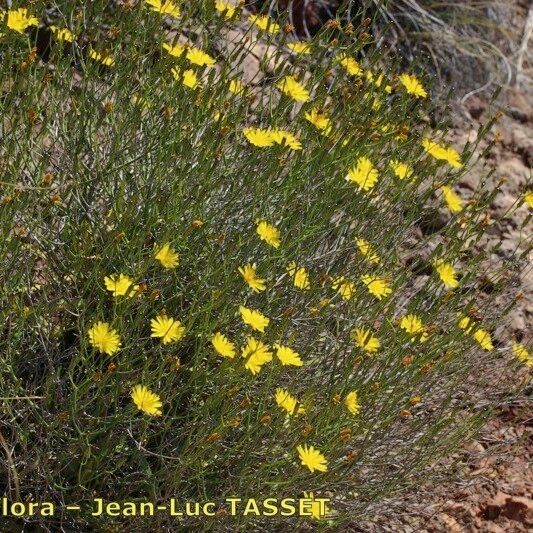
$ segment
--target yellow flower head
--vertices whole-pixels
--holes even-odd
[[[331,514],[331,510],[322,499],[315,499],[313,492],[304,492],[304,496],[309,502],[308,509],[311,514],[312,518],[319,520],[324,518]]]
[[[39,24],[39,20],[35,17],[29,14],[27,8],[21,8],[14,10],[7,10],[7,19],[6,24],[8,28],[19,33],[24,33],[27,28],[32,26],[36,26]]]
[[[236,353],[235,345],[223,334],[218,332],[212,336],[211,342],[213,346],[217,353],[223,357],[230,358],[234,358]]]
[[[184,336],[185,328],[180,321],[163,315],[160,315],[151,320],[151,338],[161,338],[163,344],[167,344],[174,341],[179,341]]]
[[[331,131],[332,127],[331,120],[325,114],[320,112],[314,107],[310,112],[305,112],[305,119],[309,121],[312,124],[325,135],[328,135]]]
[[[144,0],[149,5],[150,9],[162,15],[167,15],[175,18],[179,18],[180,12],[179,8],[170,0]]]
[[[379,300],[387,296],[392,293],[392,288],[389,287],[386,279],[375,275],[366,274],[361,276],[361,280],[366,286],[370,294],[374,296]]]
[[[171,56],[176,57],[181,57],[181,56],[185,51],[187,49],[185,45],[178,43],[173,45],[166,43],[162,43],[162,48],[168,52]]]
[[[248,337],[246,345],[242,349],[242,357],[247,359],[245,363],[245,368],[255,375],[261,371],[263,365],[272,361],[272,354],[269,350],[269,346],[257,340],[252,337]]]
[[[355,292],[355,284],[343,276],[338,276],[332,280],[332,288],[337,291],[340,296],[345,300],[351,299]]]
[[[280,29],[280,26],[272,20],[269,16],[265,15],[251,15],[248,20],[258,28],[263,31],[273,34],[277,33]]]
[[[284,366],[295,366],[299,367],[303,366],[303,362],[297,352],[289,347],[278,344],[274,344],[274,348],[276,349],[276,355],[280,361]]]
[[[244,135],[249,142],[251,144],[258,147],[268,147],[273,145],[274,141],[270,130],[263,129],[259,128],[246,128],[242,131]]]
[[[434,263],[434,265],[437,272],[441,280],[446,287],[451,288],[456,288],[459,284],[457,278],[457,274],[455,268],[449,263],[439,260]]]
[[[366,191],[372,189],[378,181],[378,172],[374,167],[370,160],[366,157],[360,157],[357,161],[356,165],[348,172],[346,179],[355,183],[360,190]]]
[[[311,53],[311,48],[309,44],[305,42],[297,41],[295,42],[291,42],[286,45],[289,50],[294,53],[300,55],[310,55]]]
[[[272,247],[277,248],[280,246],[280,233],[278,229],[265,221],[260,221],[257,226],[256,231],[260,238]]]
[[[409,314],[402,317],[399,324],[402,329],[412,336],[421,335],[420,339],[422,343],[423,342],[427,341],[428,335],[422,322],[420,318],[413,314]]]
[[[480,345],[483,350],[489,351],[493,349],[494,347],[492,342],[490,333],[481,328],[474,331],[473,337]]]
[[[317,471],[322,472],[326,472],[328,469],[328,461],[320,451],[312,446],[303,445],[299,445],[297,449],[302,466],[307,466],[311,472]]]
[[[276,85],[279,90],[294,100],[298,102],[307,102],[310,98],[310,94],[308,90],[299,82],[291,75],[286,76],[280,81]]]
[[[151,391],[145,386],[138,384],[132,390],[131,397],[138,409],[149,415],[158,416],[162,414],[161,410],[162,404],[159,396]]]
[[[275,143],[284,145],[294,150],[301,150],[302,148],[301,142],[299,141],[297,137],[290,132],[279,129],[271,130],[270,134],[272,139]]]
[[[524,195],[524,200],[528,205],[531,208],[533,208],[533,191],[527,191]]]
[[[277,388],[275,392],[275,399],[278,406],[287,411],[288,415],[295,415],[300,414],[305,412],[305,409],[299,404],[298,400],[287,391],[281,388]]]
[[[353,338],[357,346],[364,351],[368,353],[374,353],[378,351],[380,347],[380,342],[378,338],[373,336],[369,329],[359,328],[355,328],[352,333]]]
[[[231,79],[229,84],[228,89],[231,93],[238,95],[244,94],[246,92],[246,88],[242,83],[241,81],[235,79]]]
[[[522,344],[514,342],[512,346],[512,350],[515,357],[527,367],[529,368],[533,367],[533,355],[529,353],[525,346]]]
[[[349,75],[356,76],[360,76],[363,72],[359,64],[355,59],[344,54],[341,54],[337,59],[342,67],[344,68]]]
[[[310,287],[309,275],[304,267],[298,267],[295,262],[291,262],[287,267],[287,272],[293,279],[294,286],[302,290],[308,290]]]
[[[103,52],[99,52],[93,49],[89,49],[89,57],[94,60],[97,61],[103,65],[108,66],[113,66],[115,62],[112,56],[107,53]]]
[[[344,401],[345,405],[349,412],[353,414],[353,415],[357,415],[360,411],[361,407],[358,398],[357,391],[352,391],[347,394]]]
[[[195,72],[191,69],[187,69],[183,72],[175,68],[173,68],[171,72],[176,80],[181,82],[184,86],[192,89],[197,89],[200,85],[198,78]]]
[[[448,208],[452,213],[456,213],[460,212],[463,208],[463,204],[461,198],[448,186],[441,186],[441,190]]]
[[[97,322],[88,330],[88,334],[91,345],[101,352],[111,356],[118,351],[121,345],[120,338],[116,330],[110,328],[109,324],[105,322]]]
[[[251,327],[257,331],[264,332],[266,327],[270,324],[270,319],[258,311],[244,307],[245,306],[240,306],[239,309],[243,322]]]
[[[364,239],[360,238],[356,238],[355,241],[358,248],[360,252],[367,261],[373,264],[380,264],[380,257],[375,251],[374,247],[370,243]]]
[[[405,163],[401,162],[397,160],[391,160],[390,165],[396,177],[402,180],[407,178],[411,178],[414,172],[413,168],[409,165]]]
[[[228,20],[232,18],[234,16],[235,12],[235,6],[230,3],[226,1],[220,0],[216,0],[215,5],[215,9],[224,16],[224,18]]]
[[[456,150],[450,147],[446,147],[434,142],[427,138],[422,140],[422,145],[426,152],[428,153],[436,159],[445,161],[453,167],[456,168],[461,168],[462,166],[460,155]]]
[[[67,28],[60,28],[54,25],[51,25],[50,28],[55,39],[59,41],[63,41],[72,43],[74,40],[74,34]]]
[[[399,80],[405,88],[408,93],[413,95],[419,98],[427,98],[427,93],[420,81],[419,81],[415,75],[403,74],[399,76]]]
[[[134,284],[133,280],[129,276],[122,274],[117,275],[113,275],[104,277],[104,282],[107,290],[111,292],[114,297],[122,296],[126,295],[129,297],[133,297],[136,293],[140,286]]]
[[[208,54],[202,50],[197,48],[192,47],[187,50],[186,57],[190,63],[200,66],[206,66],[210,67],[216,64],[215,59]]]
[[[239,267],[238,270],[241,274],[248,285],[254,292],[258,292],[262,291],[266,289],[266,281],[256,275],[256,268],[255,264],[248,264],[243,267]]]
[[[170,247],[170,243],[165,243],[162,247],[157,250],[155,254],[155,259],[159,261],[163,267],[168,269],[175,268],[179,263],[179,257],[177,253]]]

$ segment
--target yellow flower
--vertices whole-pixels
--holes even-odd
[[[74,40],[74,34],[67,28],[60,28],[54,25],[51,25],[50,28],[56,40],[60,41],[64,41],[72,43]]]
[[[456,288],[459,284],[457,278],[457,274],[455,268],[449,263],[442,261],[436,261],[434,265],[437,272],[441,280],[446,287],[451,288]]]
[[[158,416],[162,414],[161,410],[162,404],[159,396],[151,391],[145,386],[138,384],[132,390],[131,397],[138,409],[152,416]]]
[[[300,414],[305,412],[305,409],[299,404],[298,400],[287,391],[281,388],[277,388],[275,392],[275,398],[277,405],[287,411],[288,415],[295,415]]]
[[[208,54],[202,50],[197,48],[192,47],[187,50],[186,57],[190,63],[200,66],[208,66],[210,67],[216,64],[215,59]]]
[[[480,345],[484,350],[489,351],[493,349],[493,346],[491,338],[490,333],[481,328],[474,331],[473,337]]]
[[[109,324],[105,322],[97,322],[88,330],[88,334],[91,345],[98,349],[99,351],[108,355],[112,355],[118,351],[121,345],[120,338],[116,330],[110,328]]]
[[[223,334],[218,332],[212,336],[211,342],[215,350],[223,357],[230,358],[234,358],[236,353],[235,345]]]
[[[107,53],[103,52],[98,52],[94,49],[90,49],[89,52],[89,57],[97,61],[106,66],[113,66],[115,62],[113,58]]]
[[[298,41],[294,42],[291,42],[286,45],[288,49],[292,52],[296,54],[303,55],[310,55],[311,53],[311,48],[309,44],[309,43]]]
[[[420,98],[427,98],[427,93],[423,86],[416,76],[407,74],[403,74],[399,76],[399,80],[405,88],[408,93]]]
[[[234,16],[235,12],[235,6],[231,4],[228,2],[221,0],[216,0],[215,5],[215,9],[220,13],[228,20],[232,18]]]
[[[466,333],[471,333],[473,326],[471,323],[471,319],[469,317],[465,316],[461,316],[461,317],[458,324],[459,328],[465,330]]]
[[[360,411],[361,407],[358,398],[357,391],[352,391],[347,394],[344,401],[345,405],[349,412],[353,414],[353,415],[357,415]]]
[[[274,141],[270,130],[263,129],[259,128],[244,128],[243,133],[246,138],[252,145],[260,147],[268,147],[273,145]]]
[[[369,293],[375,296],[379,300],[387,296],[392,293],[392,289],[388,285],[386,278],[381,277],[373,275],[366,274],[361,276],[361,280],[367,287]]]
[[[257,277],[256,272],[256,268],[255,264],[248,264],[243,267],[239,267],[238,270],[241,274],[245,281],[254,292],[258,292],[262,291],[266,289],[266,283],[264,279]]]
[[[6,24],[8,28],[15,31],[19,33],[24,33],[27,28],[31,26],[36,26],[39,24],[39,20],[35,17],[29,14],[27,8],[21,8],[14,10],[7,10],[7,19]]]
[[[301,150],[302,146],[299,140],[291,133],[287,131],[279,129],[277,129],[270,132],[272,138],[275,143],[284,145],[294,150]]]
[[[355,292],[355,284],[343,276],[339,276],[332,280],[332,288],[337,291],[340,296],[345,300],[350,300]]]
[[[200,86],[196,73],[191,69],[187,69],[183,72],[175,68],[173,68],[171,72],[176,80],[180,81],[185,86],[192,89],[195,89]]]
[[[380,264],[380,258],[376,252],[374,248],[369,242],[364,239],[360,238],[356,238],[355,241],[358,248],[360,252],[364,257],[367,261],[373,264]]]
[[[533,191],[527,191],[524,195],[524,199],[525,201],[529,206],[529,207],[533,208]]]
[[[295,366],[299,367],[303,366],[303,362],[297,352],[289,347],[278,344],[274,344],[274,348],[276,349],[276,355],[281,362],[285,366]]]
[[[327,135],[331,132],[332,126],[331,121],[325,114],[320,112],[316,108],[312,108],[310,112],[305,112],[305,118],[319,130],[325,135]]]
[[[323,499],[315,499],[313,492],[304,492],[304,496],[309,502],[307,507],[311,514],[312,518],[317,519],[321,519],[327,517],[331,512],[330,508],[328,507]]]
[[[412,336],[416,336],[421,334],[420,341],[425,342],[429,335],[425,332],[425,328],[421,320],[417,315],[409,314],[402,317],[400,321],[400,327]]]
[[[179,264],[179,255],[170,247],[170,243],[165,243],[162,247],[157,250],[154,256],[156,260],[160,261],[161,265],[165,268],[169,269],[174,268]]]
[[[270,324],[270,319],[257,310],[250,309],[240,305],[239,309],[243,322],[251,327],[257,331],[264,332],[266,327]]]
[[[303,445],[299,445],[297,448],[302,465],[307,466],[311,472],[317,471],[322,472],[326,472],[328,469],[328,464],[327,460],[321,452],[317,449],[312,446]]]
[[[533,357],[528,351],[524,345],[519,343],[513,342],[512,349],[513,353],[518,360],[524,364],[529,368],[533,367]]]
[[[180,11],[178,7],[170,0],[144,0],[149,5],[150,9],[163,15],[168,15],[177,19],[180,15]]]
[[[462,199],[448,186],[443,186],[440,188],[443,194],[444,198],[449,210],[453,213],[459,213],[463,208]]]
[[[308,90],[299,82],[292,76],[288,75],[278,82],[276,86],[282,92],[294,100],[298,102],[307,102],[310,98],[310,94]]]
[[[454,149],[450,147],[446,147],[434,142],[427,138],[422,141],[422,145],[426,152],[428,153],[436,159],[445,161],[455,168],[461,168],[462,164],[460,158],[460,154]]]
[[[184,52],[186,50],[186,46],[178,43],[173,45],[166,43],[162,43],[162,48],[168,52],[171,56],[176,57],[181,57],[181,56]]]
[[[359,64],[355,59],[345,55],[346,54],[341,54],[337,59],[349,75],[356,76],[360,76],[363,72]]]
[[[248,359],[245,363],[245,368],[255,375],[259,373],[263,365],[272,361],[272,354],[269,350],[269,346],[257,340],[252,337],[248,337],[247,343],[242,350],[242,357]]]
[[[249,22],[255,25],[261,30],[265,31],[272,34],[276,33],[280,30],[280,26],[272,20],[269,16],[265,15],[250,15]]]
[[[152,329],[151,338],[161,338],[163,344],[167,344],[174,341],[179,341],[184,336],[185,328],[180,321],[163,315],[160,315],[151,320],[151,331]]]
[[[228,89],[231,93],[238,95],[242,94],[246,92],[246,88],[245,87],[241,82],[241,81],[235,79],[231,79],[229,84]]]
[[[277,248],[280,246],[280,233],[278,229],[265,221],[260,221],[257,226],[256,231],[260,238],[272,247]]]
[[[378,172],[374,167],[370,160],[366,157],[361,157],[357,160],[357,164],[350,170],[346,179],[357,184],[358,188],[366,191],[373,188],[378,180]]]
[[[286,269],[288,273],[293,279],[294,286],[302,290],[308,290],[310,287],[309,275],[304,267],[298,267],[295,262],[290,262]]]
[[[353,330],[352,335],[355,342],[359,348],[368,353],[374,353],[378,351],[380,347],[380,343],[379,339],[373,336],[370,330],[362,328],[357,328]]]
[[[402,180],[406,178],[410,178],[413,174],[414,170],[410,165],[401,162],[397,160],[391,160],[390,165],[394,173],[398,178]]]
[[[122,274],[117,275],[113,275],[104,277],[104,282],[107,290],[111,292],[114,297],[122,296],[126,295],[130,297],[134,296],[139,288],[139,286],[134,284],[133,280],[129,276]]]

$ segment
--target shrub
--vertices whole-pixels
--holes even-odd
[[[266,517],[229,515],[225,498],[301,497],[304,493],[330,499],[328,521],[337,524],[360,516],[374,503],[414,482],[426,466],[471,435],[497,398],[480,401],[471,387],[509,361],[510,346],[496,346],[490,333],[513,304],[496,299],[508,286],[502,268],[488,267],[476,243],[486,228],[485,208],[495,192],[481,190],[466,204],[454,191],[454,185],[473,163],[474,145],[459,153],[444,143],[444,131],[427,126],[432,107],[426,79],[375,70],[380,52],[371,48],[364,28],[324,28],[309,44],[290,45],[282,27],[267,19],[246,19],[203,1],[178,10],[154,0],[132,4],[64,2],[46,15],[53,25],[31,27],[15,29],[13,19],[4,18],[2,56],[2,275],[1,395],[3,410],[4,493],[11,501],[52,501],[59,505],[80,504],[83,511],[30,519],[79,530],[123,523],[134,530],[170,528],[173,520],[164,512],[152,517],[90,516],[85,510],[95,496],[117,501],[217,501],[217,516],[183,519],[188,528],[260,527]],[[263,49],[261,69],[245,82],[240,70],[243,60]],[[307,518],[277,516],[271,519],[300,524]],[[489,295],[478,290],[489,279],[494,286]],[[367,48],[365,63],[357,61],[361,48]],[[33,3],[31,16],[45,6]]]

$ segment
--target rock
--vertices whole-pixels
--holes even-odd
[[[465,106],[469,113],[472,119],[478,120],[487,109],[487,101],[482,97],[476,96],[472,96],[466,101]]]
[[[521,122],[526,122],[533,119],[533,106],[524,92],[516,90],[511,90],[508,95],[507,100],[509,107],[507,111],[508,114]]]

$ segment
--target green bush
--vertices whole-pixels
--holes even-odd
[[[330,24],[305,47],[290,48],[290,37],[272,21],[266,32],[239,15],[217,11],[211,2],[192,3],[177,16],[168,3],[162,16],[155,1],[129,4],[63,2],[46,12],[47,25],[20,27],[12,11],[4,16],[2,28],[1,232],[2,315],[0,393],[2,408],[1,440],[5,495],[9,501],[50,501],[61,507],[78,503],[83,509],[29,520],[81,531],[119,523],[132,530],[163,530],[177,523],[164,512],[151,517],[90,516],[86,510],[95,496],[116,501],[216,501],[217,516],[182,519],[190,528],[258,528],[281,521],[296,525],[319,519],[335,524],[360,517],[375,503],[415,482],[424,469],[475,431],[497,397],[480,402],[473,392],[485,373],[509,364],[509,347],[495,344],[490,332],[513,305],[496,299],[507,287],[500,269],[489,269],[475,244],[486,229],[485,209],[495,192],[479,191],[467,204],[454,193],[454,184],[471,166],[475,146],[466,146],[461,155],[445,145],[443,129],[427,126],[434,108],[429,95],[415,76],[377,71],[380,52],[372,49],[364,27],[343,29]],[[230,516],[225,498],[299,498],[308,493],[330,500],[328,517]],[[259,49],[267,51],[252,82],[240,84],[242,59]],[[230,51],[226,46],[228,28],[243,34]],[[310,445],[321,454],[303,464],[300,454]],[[479,285],[492,279],[493,292],[480,294]],[[31,15],[44,13],[44,3],[32,2]],[[364,65],[356,61],[363,46],[367,50]],[[527,364],[526,347],[513,346]]]

